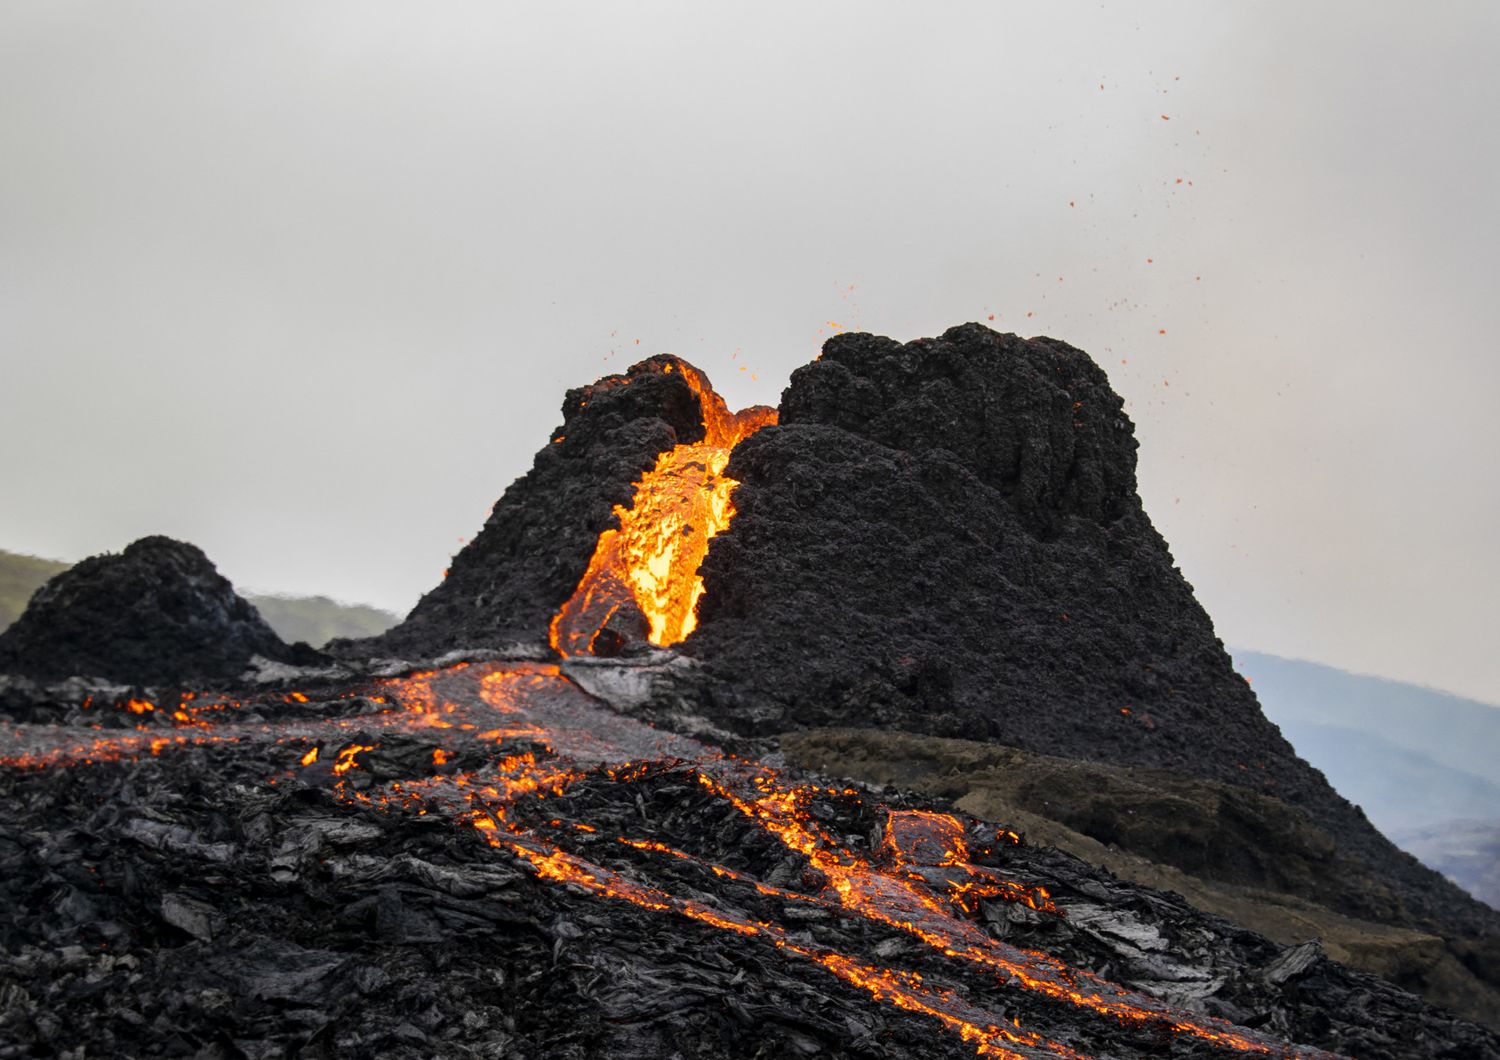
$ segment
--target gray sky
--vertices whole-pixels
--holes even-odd
[[[837,325],[912,339],[970,319],[1074,342],[1103,363],[1138,423],[1145,502],[1227,642],[1425,683],[1500,703],[1498,422],[1500,211],[1494,189],[1500,152],[1500,4],[1476,3],[717,3],[93,3],[10,0],[0,8],[0,546],[72,560],[156,531],[196,541],[241,587],[326,594],[406,610],[559,422],[562,391],[655,352],[677,352],[705,369],[733,405],[776,401],[787,377]]]

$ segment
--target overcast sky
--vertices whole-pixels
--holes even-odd
[[[151,3],[6,0],[0,11],[0,547],[74,560],[158,531],[197,542],[240,587],[331,595],[407,610],[558,424],[563,390],[661,351],[702,366],[734,405],[777,401],[787,377],[836,326],[914,339],[967,320],[1069,340],[1104,364],[1139,427],[1141,487],[1149,510],[1228,643],[1429,684],[1500,703],[1500,476],[1500,393],[1499,4],[1475,3],[708,3]]]

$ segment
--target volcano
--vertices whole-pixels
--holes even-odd
[[[1500,1036],[1404,989],[1481,1014],[1496,976],[1496,915],[1390,845],[1265,722],[1138,501],[1133,428],[1102,372],[1081,350],[968,325],[913,343],[841,334],[793,376],[779,407],[730,412],[699,370],[659,355],[566,395],[562,422],[438,585],[388,634],[328,646],[334,658],[264,659],[240,673],[203,673],[189,636],[158,638],[149,674],[90,655],[93,681],[45,685],[53,670],[0,681],[0,704],[17,720],[0,733],[7,818],[1,823],[0,1037],[7,1055],[496,1056],[1500,1057]],[[986,771],[1002,774],[1030,822],[1092,837],[1214,886],[1301,902],[1310,915],[1399,936],[1428,963],[1361,971],[1332,960],[1318,940],[1276,941],[1026,836],[1017,824],[952,803]],[[72,607],[41,591],[27,629],[115,638],[83,567]],[[194,597],[177,629],[197,629],[213,601]]]

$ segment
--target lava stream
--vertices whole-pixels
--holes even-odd
[[[697,625],[696,607],[705,587],[698,572],[711,538],[728,527],[734,511],[731,496],[737,482],[722,475],[734,446],[762,427],[776,423],[776,410],[757,405],[733,414],[701,373],[683,362],[665,363],[663,372],[679,371],[699,400],[705,432],[701,441],[679,444],[660,453],[655,466],[637,482],[631,507],[613,509],[620,528],[603,530],[579,587],[551,621],[550,642],[561,655],[607,654],[606,646],[617,649],[625,637],[615,628],[619,625],[661,647],[686,639]]]
[[[1014,990],[1146,1033],[1164,1031],[1233,1053],[1310,1060],[1331,1055],[1292,1046],[1210,1017],[1188,1014],[1041,953],[1001,943],[971,919],[981,898],[1017,902],[1050,916],[1066,915],[1045,888],[1025,885],[971,862],[964,827],[950,814],[887,810],[884,840],[865,855],[840,843],[813,815],[820,802],[860,797],[852,791],[791,782],[771,767],[729,756],[689,738],[657,730],[602,707],[547,664],[462,665],[381,682],[371,700],[385,711],[344,718],[237,721],[238,708],[213,712],[214,721],[184,713],[173,729],[126,730],[114,735],[49,726],[16,726],[0,735],[0,764],[36,768],[157,754],[177,747],[213,743],[289,745],[283,777],[306,771],[347,803],[395,812],[440,813],[472,826],[493,846],[529,865],[537,877],[767,943],[787,955],[809,962],[884,1003],[934,1020],[988,1057],[1081,1060],[1083,1054],[1017,1025],[994,1010]],[[567,798],[583,781],[630,787],[654,772],[675,771],[801,858],[823,884],[817,894],[793,891],[652,839],[618,836],[613,849],[686,861],[733,885],[725,893],[689,898],[637,878],[641,865],[614,867],[565,849],[574,837],[598,832],[587,820],[534,820],[548,800]],[[812,944],[805,934],[733,906],[735,890],[813,904],[919,940],[956,977],[976,973],[989,984],[969,995],[895,966],[884,967]],[[439,767],[462,755],[487,764],[375,784],[364,770],[386,736],[427,735],[442,743],[426,760]],[[129,705],[130,715],[170,714]]]

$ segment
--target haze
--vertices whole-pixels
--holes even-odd
[[[325,594],[406,611],[558,424],[562,391],[666,350],[703,367],[733,405],[776,401],[789,373],[838,328],[915,338],[967,320],[1068,340],[1100,360],[1137,421],[1146,506],[1228,642],[1500,701],[1493,609],[1499,590],[1497,298],[1500,6],[1479,1],[1426,8],[1362,3],[709,4],[83,3],[10,1],[0,9],[0,447],[0,547],[74,560],[158,531],[197,542],[241,588]]]

